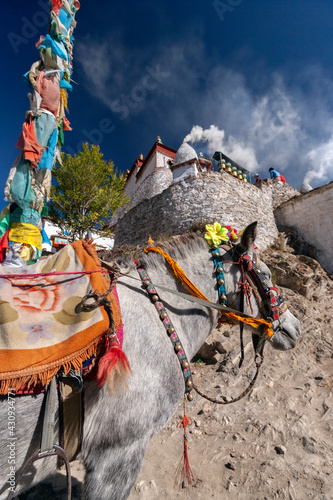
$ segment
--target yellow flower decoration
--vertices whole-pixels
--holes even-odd
[[[204,237],[208,242],[211,246],[214,245],[218,246],[219,245],[224,241],[228,241],[229,239],[228,233],[228,229],[223,226],[217,222],[216,222],[212,225],[209,224],[205,226],[206,232],[204,236]]]

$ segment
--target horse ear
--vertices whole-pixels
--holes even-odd
[[[256,221],[246,227],[241,237],[241,240],[240,244],[242,248],[243,248],[245,252],[249,252],[252,248],[252,244],[253,244],[256,238],[257,232],[257,226],[258,222]]]

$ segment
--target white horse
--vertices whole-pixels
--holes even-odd
[[[141,469],[149,440],[164,427],[173,415],[184,395],[184,380],[181,368],[174,349],[162,323],[141,282],[137,281],[138,275],[134,267],[128,275],[119,277],[117,288],[123,317],[124,331],[123,349],[129,360],[131,371],[127,392],[110,397],[106,384],[100,390],[95,382],[84,382],[84,423],[82,447],[80,457],[86,469],[83,497],[87,500],[123,500],[127,499]],[[140,262],[156,287],[189,359],[195,355],[216,324],[219,312],[158,289],[158,285],[185,293],[189,293],[175,277],[162,255],[150,253],[140,255]],[[173,238],[161,245],[177,262],[194,284],[213,302],[217,302],[217,287],[212,256],[207,244],[202,237],[192,234]],[[33,396],[17,396],[15,402],[16,423],[15,464],[17,475],[29,456],[38,451],[41,432],[43,395]],[[274,335],[271,340],[273,347],[283,350],[293,348],[300,333],[300,323],[287,309],[273,325]],[[8,496],[9,454],[7,429],[8,399],[3,396],[0,407],[1,435],[0,459],[1,483],[0,498],[4,500]],[[17,492],[21,492],[43,480],[56,469],[54,458],[46,458],[35,462],[25,475]],[[239,309],[239,283],[241,279],[240,266],[225,263],[224,267],[227,296],[230,307]],[[243,250],[252,255],[256,229],[256,222],[245,229],[240,243]],[[116,261],[124,273],[133,266],[133,261],[128,258]],[[269,286],[272,286],[269,269],[261,261],[258,265]],[[256,298],[252,295],[253,316],[259,317],[260,313]],[[249,303],[245,299],[244,312],[251,315]],[[226,261],[233,257],[228,252]]]

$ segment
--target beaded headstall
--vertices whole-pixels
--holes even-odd
[[[161,300],[145,269],[138,265],[137,270],[144,286],[150,298],[156,309],[170,339],[173,345],[181,366],[185,384],[185,394],[187,394],[187,399],[190,401],[194,398],[190,393],[193,388],[193,384],[189,361],[186,356],[184,349],[180,340]]]
[[[225,258],[221,257],[219,246],[220,244],[228,253],[232,248],[237,255],[239,259],[229,263],[235,264],[239,264],[241,268],[243,279],[241,283],[243,296],[246,294],[246,282],[250,286],[258,302],[262,314],[266,317],[271,316],[273,320],[278,320],[280,315],[284,313],[288,308],[281,295],[275,287],[269,287],[264,276],[257,265],[257,257],[254,252],[253,259],[243,251],[239,245],[234,245],[239,236],[236,229],[215,222],[213,225],[206,225],[206,232],[204,237],[210,245],[215,269],[220,303],[227,305],[227,297],[224,279],[223,261]]]

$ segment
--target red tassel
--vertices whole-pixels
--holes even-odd
[[[102,358],[99,362],[97,377],[98,386],[102,387],[106,381],[106,380],[110,378],[112,373],[116,368],[125,374],[130,372],[130,367],[129,362],[126,355],[119,346],[112,346]]]
[[[195,477],[193,473],[189,464],[188,453],[187,436],[186,427],[192,424],[192,419],[187,417],[185,411],[185,397],[184,400],[184,416],[178,426],[184,428],[184,452],[183,457],[177,469],[176,474],[176,482],[184,489],[192,486],[195,481]]]

